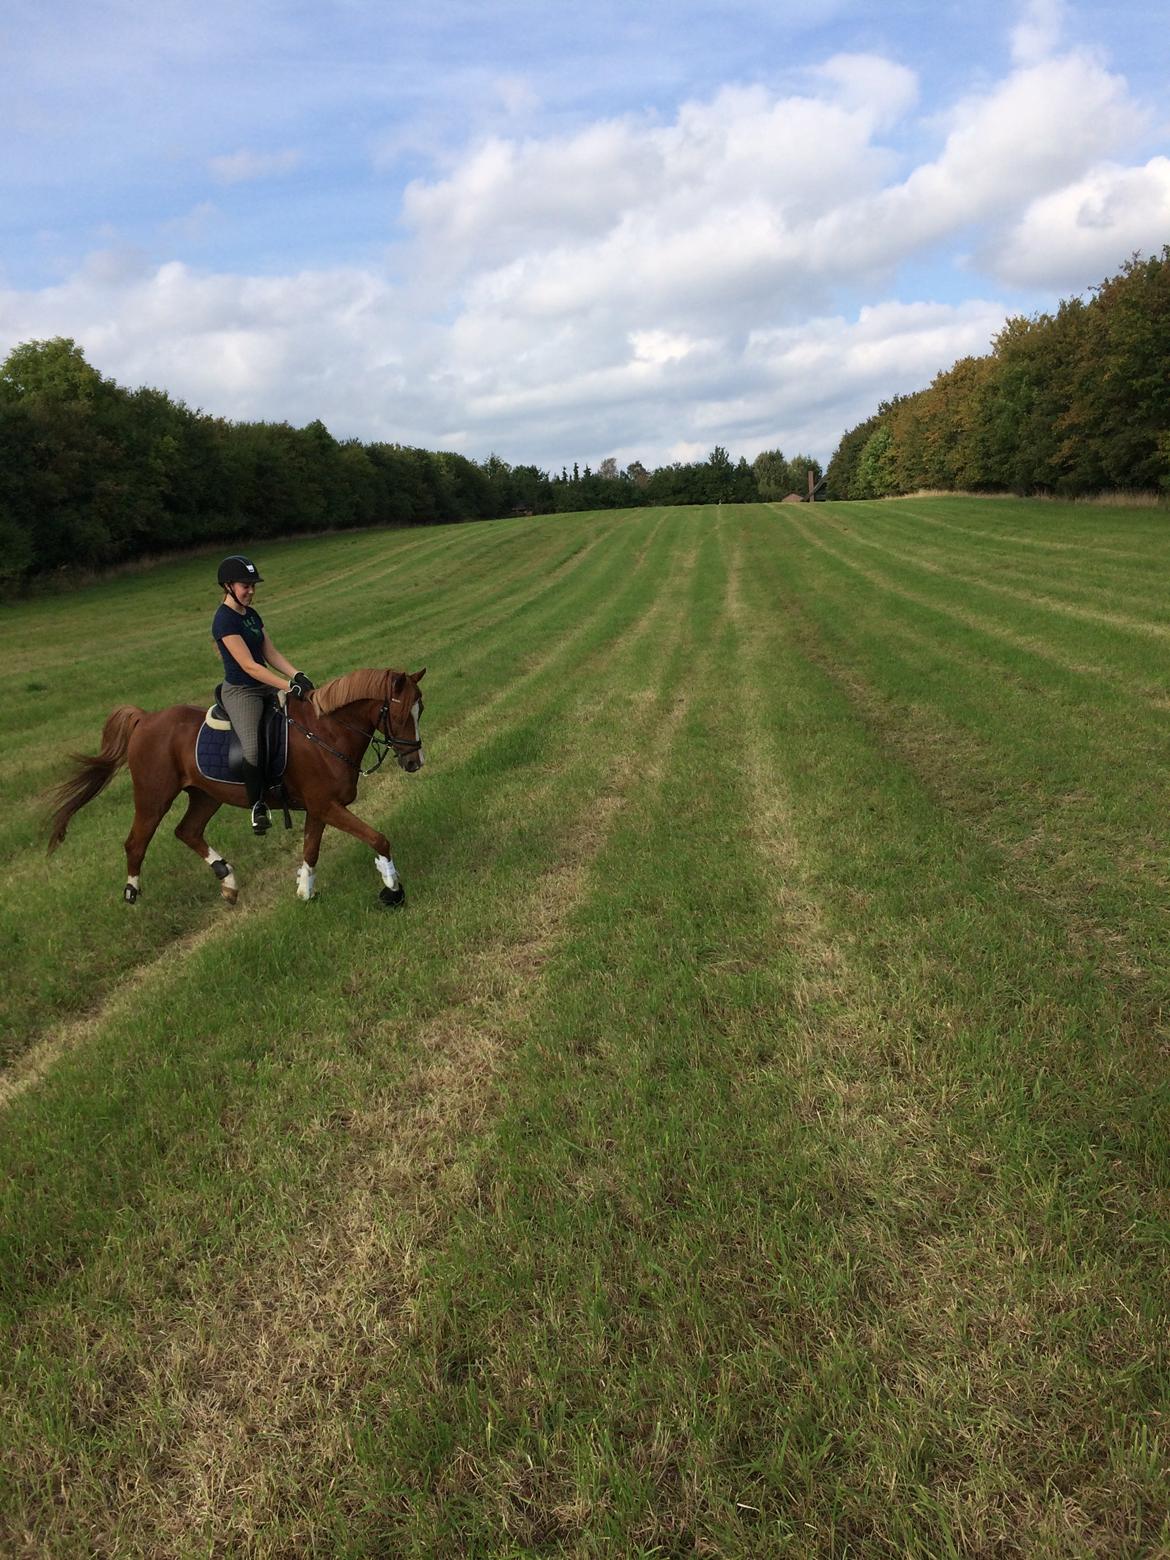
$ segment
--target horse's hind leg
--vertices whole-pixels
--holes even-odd
[[[142,863],[150,842],[173,800],[173,793],[161,807],[155,799],[148,800],[139,794],[135,787],[135,816],[130,832],[125,841],[127,864],[127,881],[122,894],[126,903],[134,904],[140,895],[140,875]]]
[[[209,865],[220,884],[221,894],[228,904],[236,904],[238,896],[238,887],[232,866],[204,838],[204,829],[221,804],[207,793],[189,786],[187,809],[174,831],[177,837]]]

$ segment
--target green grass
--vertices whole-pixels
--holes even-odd
[[[37,799],[70,747],[91,750],[109,707],[206,697],[212,682],[205,564],[185,563],[6,611],[2,757],[6,964],[3,1183],[0,1553],[206,1555],[1140,1555],[1167,1552],[1168,889],[1162,805],[1170,615],[1158,589],[1170,548],[1165,512],[920,498],[908,502],[571,516],[287,544],[263,559],[273,637],[319,680],[359,664],[428,665],[425,770],[366,781],[356,809],[388,832],[410,897],[406,913],[382,915],[367,851],[327,834],[314,905],[294,902],[295,835],[252,841],[234,812],[208,830],[242,877],[239,910],[221,909],[213,877],[163,827],[146,860],[140,906],[120,905],[126,778],[82,812],[48,867],[38,849]]]

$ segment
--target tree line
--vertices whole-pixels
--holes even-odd
[[[921,391],[884,402],[872,416],[844,435],[826,470],[826,497],[844,499],[883,497],[925,489],[1046,493],[1072,498],[1110,491],[1154,491],[1170,496],[1170,244],[1157,257],[1134,257],[1086,299],[1064,300],[1055,313],[1009,319],[986,356],[962,358]]]
[[[392,443],[336,440],[319,419],[298,430],[286,423],[236,423],[192,410],[157,388],[126,389],[97,372],[71,338],[19,344],[0,366],[0,580],[15,583],[61,571],[92,571],[150,554],[220,542],[233,547],[271,536],[363,527],[487,520],[508,515],[656,505],[754,501],[806,490],[806,470],[821,471],[812,458],[765,451],[750,465],[717,446],[706,460],[648,469],[636,461],[619,471],[615,460],[551,474],[533,465],[510,465],[493,454],[484,461]]]

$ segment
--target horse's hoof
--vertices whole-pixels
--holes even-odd
[[[380,891],[379,900],[384,907],[391,908],[398,908],[403,906],[405,902],[405,889],[401,885],[393,889],[385,887]]]
[[[221,895],[226,904],[230,906],[235,906],[238,901],[238,889],[221,888]]]
[[[139,898],[140,890],[132,884],[127,883],[124,888],[123,895],[124,903],[134,905]]]

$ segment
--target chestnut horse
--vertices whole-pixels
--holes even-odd
[[[377,768],[391,750],[403,770],[414,774],[424,762],[419,726],[423,702],[418,688],[426,668],[412,674],[389,670],[360,669],[323,685],[304,700],[288,701],[288,759],[283,778],[292,806],[306,811],[303,858],[297,873],[297,896],[312,899],[322,834],[327,823],[355,836],[371,847],[383,885],[379,901],[392,907],[404,903],[405,896],[386,837],[347,810],[356,796],[359,776]],[[196,767],[196,741],[205,713],[203,708],[181,705],[150,713],[128,705],[112,711],[105,724],[98,756],[75,756],[73,773],[48,795],[52,813],[48,851],[61,844],[73,814],[99,794],[123,764],[129,765],[135,800],[135,819],[125,843],[128,875],[123,898],[132,904],[140,897],[140,867],[152,837],[181,789],[190,799],[174,834],[210,865],[229,904],[237,902],[238,888],[233,868],[204,838],[205,826],[222,805],[248,807],[243,785],[209,780]],[[362,761],[372,742],[378,762],[363,771]]]

